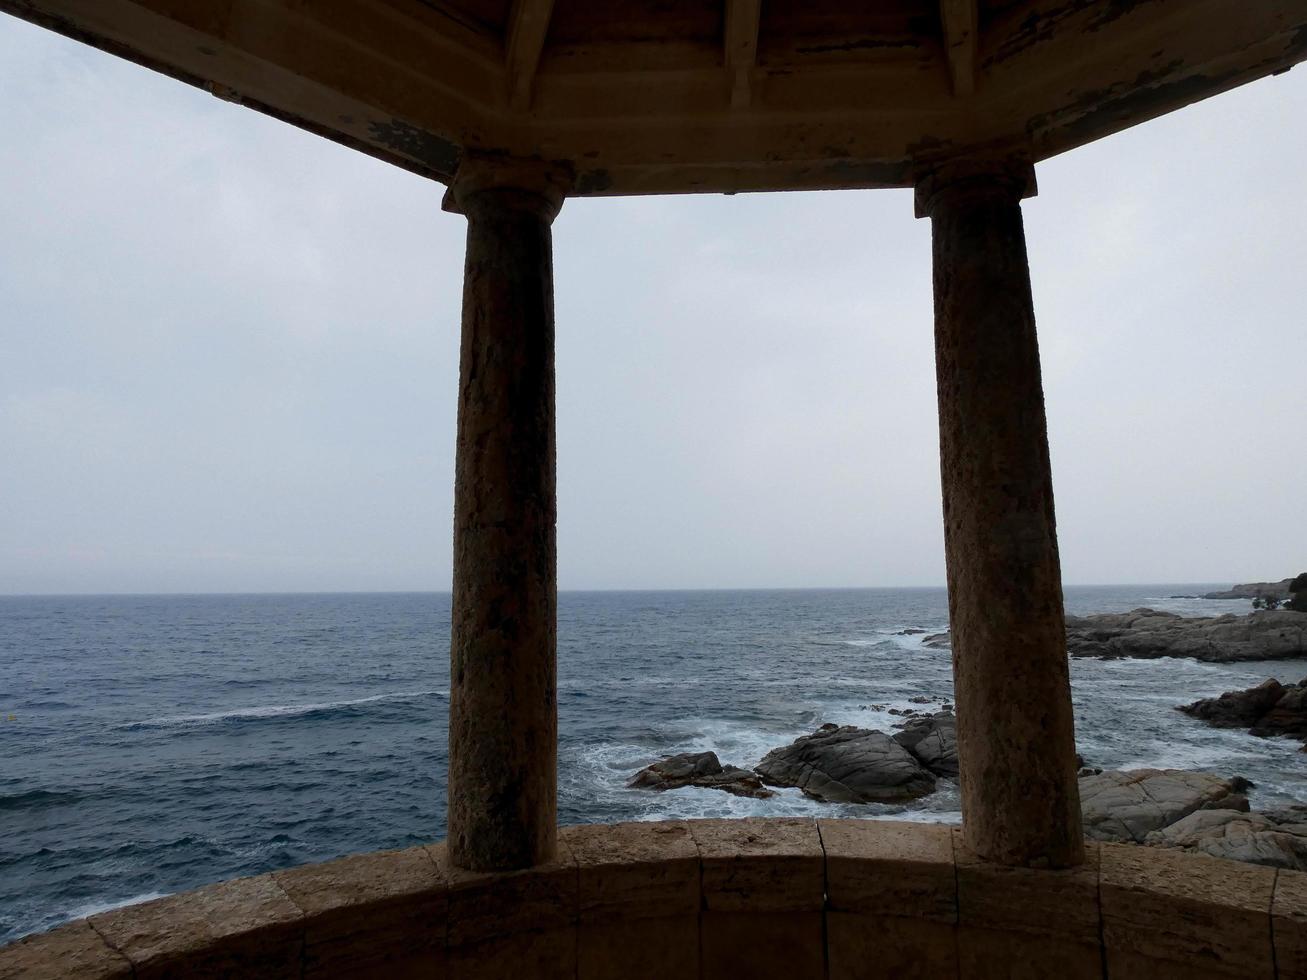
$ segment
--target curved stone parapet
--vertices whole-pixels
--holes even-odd
[[[752,819],[577,826],[560,830],[557,861],[523,871],[473,874],[451,867],[443,844],[368,854],[227,882],[93,916],[0,948],[0,978],[328,978],[706,978],[1055,977],[1061,980],[1095,977],[1267,978],[1307,978],[1307,875],[1164,850],[1087,842],[1087,864],[1058,872],[986,864],[968,852],[956,827],[868,820]]]

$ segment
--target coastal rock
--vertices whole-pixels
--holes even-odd
[[[1102,767],[1096,767],[1088,765],[1082,755],[1078,753],[1075,756],[1075,760],[1078,777],[1101,774],[1104,771]]]
[[[1189,657],[1206,662],[1226,662],[1307,657],[1307,614],[1284,610],[1255,612],[1246,616],[1227,615],[1201,618],[1181,617],[1171,613],[1142,608],[1127,612],[1080,617],[1066,616],[1068,651],[1071,656],[1111,658]]]
[[[1212,809],[1196,811],[1165,828],[1149,833],[1143,842],[1149,845],[1184,850],[1261,865],[1307,871],[1307,807],[1297,806],[1285,810],[1251,813],[1230,809]]]
[[[1256,736],[1266,737],[1280,735],[1287,735],[1307,740],[1307,678],[1297,684],[1285,688],[1283,696],[1250,728],[1250,733]]]
[[[1264,737],[1287,735],[1307,740],[1307,680],[1285,686],[1272,678],[1253,688],[1225,693],[1216,698],[1203,699],[1176,709],[1207,722],[1217,727],[1248,728],[1253,735]]]
[[[884,733],[850,726],[838,727],[827,723],[812,734],[801,737],[790,745],[770,751],[755,768],[767,785],[799,787],[806,795],[828,802],[885,803],[900,802],[925,796],[935,790],[935,778],[901,745]]]
[[[1285,689],[1276,679],[1272,678],[1255,687],[1246,690],[1226,692],[1216,698],[1201,699],[1188,705],[1179,706],[1177,710],[1207,722],[1215,727],[1230,728],[1245,728],[1254,726],[1285,695]]]
[[[959,775],[956,734],[956,716],[950,711],[944,710],[928,716],[919,716],[905,723],[900,730],[892,739],[909,751],[919,763],[936,775],[955,778]]]
[[[1238,584],[1227,590],[1205,593],[1203,599],[1252,599],[1261,596],[1268,596],[1279,599],[1289,598],[1290,593],[1289,586],[1294,581],[1291,577],[1277,582],[1270,582]]]
[[[1211,774],[1171,770],[1142,769],[1126,771],[1106,771],[1080,778],[1079,784],[1085,836],[1093,840],[1142,843],[1149,833],[1167,827],[1197,810],[1222,809],[1248,812],[1248,801],[1242,794],[1249,784],[1243,779],[1225,779]]]
[[[775,796],[774,792],[765,788],[755,773],[730,765],[723,766],[714,752],[679,754],[657,762],[638,772],[628,784],[628,788],[639,788],[664,791],[690,785],[722,790],[734,795],[761,799]]]
[[[1307,657],[1307,613],[1285,609],[1254,612],[1247,616],[1183,617],[1173,613],[1144,608],[1125,613],[1108,613],[1081,617],[1066,615],[1068,653],[1074,657],[1132,658],[1188,657],[1207,662],[1230,662]],[[950,649],[950,633],[941,633],[923,638],[923,646],[934,649]]]

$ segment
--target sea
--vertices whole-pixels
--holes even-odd
[[[78,917],[214,882],[359,852],[436,841],[445,835],[450,595],[406,593],[0,597],[0,943]],[[832,815],[934,821],[960,820],[957,786],[945,780],[934,795],[908,805],[828,805],[788,789],[764,801],[694,787],[663,793],[625,788],[637,769],[676,752],[714,750],[724,762],[744,766],[828,721],[891,731],[918,699],[951,700],[950,654],[921,643],[948,624],[943,588],[768,591],[565,592],[559,597],[559,816],[562,823],[769,815]],[[1173,710],[1178,705],[1274,677],[1297,682],[1307,670],[1304,661],[1215,665],[1183,660],[1076,660],[1071,669],[1079,749],[1088,764],[1107,768],[1162,767],[1202,770],[1252,779],[1254,808],[1307,800],[1307,766],[1296,742],[1207,727]],[[1151,607],[1189,615],[1247,612],[1249,602],[1171,598],[1224,588],[1227,583],[1066,588],[1067,611],[1082,614]]]

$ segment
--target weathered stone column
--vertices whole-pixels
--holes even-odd
[[[1064,868],[1084,862],[1060,570],[1038,348],[1020,202],[1034,190],[1033,168],[1027,163],[991,165],[957,164],[936,170],[917,184],[917,213],[932,219],[936,350],[944,521],[965,841],[983,859],[1011,865]]]
[[[551,224],[562,203],[561,184],[540,166],[467,159],[446,199],[446,208],[463,213],[468,220],[463,303],[455,492],[448,803],[448,849],[453,864],[475,870],[520,868],[550,861],[556,849],[556,477],[554,331]]]

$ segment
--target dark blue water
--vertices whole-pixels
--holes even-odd
[[[0,598],[0,942],[113,905],[346,853],[438,840],[445,832],[449,606],[448,594]],[[670,752],[712,748],[726,761],[751,766],[767,750],[829,721],[889,728],[897,719],[887,711],[918,695],[952,697],[948,653],[922,648],[919,636],[895,636],[902,628],[942,629],[947,617],[943,590],[749,591],[745,592],[565,593],[559,602],[560,820],[570,822],[745,814],[846,813],[955,821],[959,802],[953,785],[910,807],[827,807],[790,790],[763,802],[692,788],[662,795],[624,789],[631,772]],[[1245,774],[1259,783],[1255,804],[1307,799],[1307,775],[1296,743],[1210,729],[1171,710],[1173,705],[1275,677],[1298,680],[1304,664],[1213,666],[1184,661],[1076,661],[1072,670],[1081,751],[1094,764],[1115,767],[1158,765]],[[1164,599],[1209,585],[1067,589],[1068,609],[1078,613],[1127,609],[1146,604],[1183,613],[1242,612],[1248,603]]]

